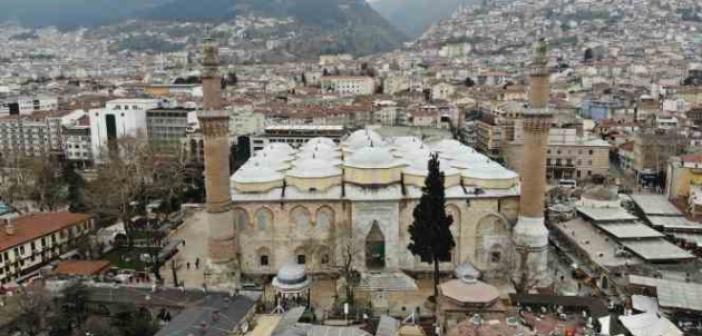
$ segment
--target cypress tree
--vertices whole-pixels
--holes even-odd
[[[446,213],[444,182],[444,176],[440,169],[440,165],[437,153],[432,155],[428,163],[428,173],[419,203],[413,211],[413,222],[409,228],[411,241],[408,247],[412,254],[420,257],[421,262],[434,263],[434,297],[435,303],[438,298],[439,262],[450,260],[451,252],[455,245],[454,239],[450,230],[450,226],[453,222],[453,218]]]

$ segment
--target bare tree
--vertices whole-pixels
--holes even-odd
[[[39,335],[47,330],[47,317],[52,307],[50,294],[46,290],[41,287],[31,287],[24,290],[20,295],[18,302],[20,315],[17,321],[18,327],[23,333],[29,336],[34,336]]]
[[[182,270],[183,265],[183,261],[181,256],[179,255],[171,259],[170,266],[174,288],[179,286],[178,275],[178,271]]]

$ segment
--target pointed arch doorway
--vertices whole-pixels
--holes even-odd
[[[369,269],[381,269],[385,268],[385,238],[383,233],[380,229],[377,221],[374,221],[370,230],[366,238],[366,246],[365,250],[366,260],[366,267]]]

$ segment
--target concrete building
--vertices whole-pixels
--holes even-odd
[[[300,147],[313,138],[322,137],[329,138],[338,143],[345,133],[345,127],[340,125],[276,125],[274,126],[269,126],[265,128],[263,134],[256,135],[250,137],[250,148],[252,153],[261,150],[270,144],[281,143],[286,144],[294,148]]]
[[[116,150],[114,146],[119,138],[126,137],[132,137],[147,136],[147,111],[155,108],[162,107],[163,101],[155,99],[118,99],[107,102],[106,107],[102,109],[91,110],[89,115],[90,119],[90,129],[92,152],[93,156],[97,162],[101,161],[101,157],[108,154],[109,151]]]
[[[56,259],[61,255],[71,250],[76,242],[81,238],[85,236],[93,229],[94,224],[90,215],[64,212],[44,213],[18,217],[4,222],[0,231],[0,284],[6,284],[12,281],[16,282],[24,276]]]
[[[41,112],[56,111],[59,107],[59,102],[57,97],[45,96],[37,96],[35,97],[13,97],[0,100],[0,117],[15,115],[30,115],[35,112]]]
[[[0,118],[0,158],[10,159],[22,156],[31,157],[40,157],[52,154],[60,154],[63,149],[61,131],[61,113],[48,114],[42,113],[38,113],[33,115],[25,116],[19,115]]]
[[[349,95],[371,95],[375,93],[375,81],[372,77],[362,76],[325,76],[320,79],[322,91],[344,96]]]
[[[93,162],[93,155],[91,143],[90,122],[88,112],[80,110],[75,112],[74,118],[63,118],[62,127],[63,151],[66,157],[66,159],[83,167],[90,166]]]
[[[550,285],[551,281],[548,274],[547,264],[548,260],[548,231],[544,224],[544,205],[546,182],[546,161],[548,146],[548,136],[551,123],[552,115],[548,109],[549,95],[550,95],[547,46],[543,39],[535,45],[535,54],[530,67],[529,108],[523,117],[523,124],[525,134],[522,153],[524,164],[520,166],[521,184],[521,194],[519,208],[519,218],[514,228],[513,239],[517,253],[516,268],[512,275],[513,280],[524,289],[546,286]]]
[[[666,186],[665,190],[667,198],[672,200],[682,198],[689,198],[693,186],[702,186],[702,155],[698,154],[687,155],[671,157],[668,162],[666,172]]]
[[[172,155],[179,155],[181,150],[183,141],[190,126],[188,122],[188,115],[194,112],[194,109],[182,108],[161,108],[151,109],[146,112],[146,118],[147,134],[149,142],[157,152]]]
[[[218,49],[214,41],[208,38],[204,43],[203,54],[202,84],[204,92],[203,110],[199,111],[197,115],[204,140],[204,153],[206,192],[207,209],[208,243],[207,281],[210,285],[230,288],[238,284],[238,261],[236,257],[239,253],[236,236],[236,230],[229,207],[231,202],[230,187],[230,146],[229,129],[230,117],[229,112],[222,110],[221,83],[221,78],[219,74],[219,64]]]

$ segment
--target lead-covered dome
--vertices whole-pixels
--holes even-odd
[[[349,137],[344,140],[343,145],[347,150],[353,151],[361,148],[368,147],[381,147],[385,146],[385,142],[381,136],[377,133],[371,130],[365,129],[353,132]]]
[[[287,263],[279,269],[272,283],[276,290],[286,293],[290,293],[299,292],[307,289],[311,284],[311,282],[305,271],[304,265],[300,265],[292,263]]]
[[[398,167],[404,165],[403,161],[395,158],[387,148],[381,147],[366,147],[360,149],[349,156],[344,165],[348,167],[367,169],[384,169]]]
[[[342,173],[341,169],[334,166],[333,162],[320,159],[301,159],[293,163],[293,168],[288,171],[286,175],[290,176],[304,178],[320,178],[336,176],[340,176]]]
[[[232,175],[231,180],[233,188],[241,192],[264,192],[277,187],[282,187],[284,177],[283,174],[268,166],[253,164],[247,164],[238,170]]]

